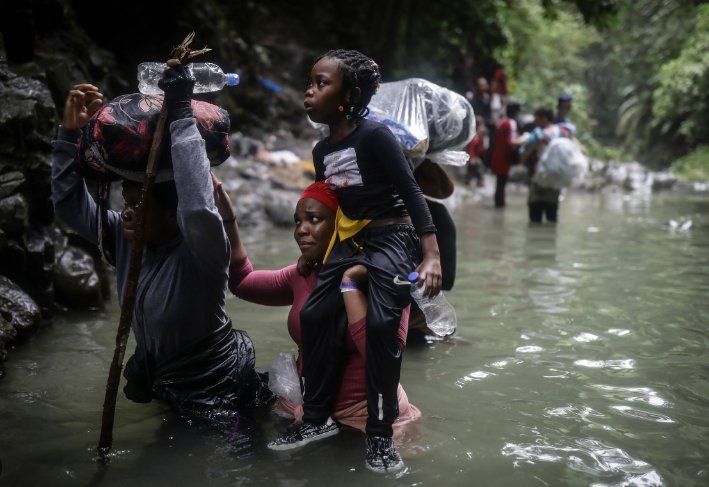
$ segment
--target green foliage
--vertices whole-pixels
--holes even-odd
[[[679,159],[672,165],[671,170],[677,176],[685,179],[703,181],[709,181],[709,145],[703,145],[698,147],[693,151]]]
[[[656,167],[664,166],[684,150],[678,129],[679,123],[671,118],[660,116],[653,109],[655,91],[660,85],[661,78],[660,67],[677,57],[689,35],[694,31],[696,8],[691,0],[624,0],[619,3],[617,27],[604,31],[602,42],[595,48],[594,71],[589,79],[594,115],[607,129],[612,123],[624,150],[631,152],[645,164]],[[609,129],[604,135],[612,135]]]
[[[697,8],[696,25],[693,32],[687,39],[678,57],[662,65],[659,76],[659,86],[653,91],[653,114],[655,118],[655,124],[663,135],[674,130],[679,134],[692,146],[698,143],[709,142],[709,5],[703,5]]]
[[[497,52],[509,72],[512,96],[523,101],[525,110],[530,112],[539,107],[544,106],[554,109],[559,93],[566,92],[573,96],[573,107],[570,117],[576,125],[579,133],[589,135],[594,125],[588,110],[588,93],[584,82],[585,73],[590,67],[582,55],[588,47],[599,40],[598,32],[585,24],[579,12],[571,8],[559,6],[555,12],[553,21],[549,20],[547,11],[535,0],[523,0],[513,3],[503,11],[506,36],[509,40],[508,44]]]

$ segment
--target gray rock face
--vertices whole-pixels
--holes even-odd
[[[26,337],[32,332],[36,330],[40,323],[41,317],[40,309],[31,297],[18,286],[10,280],[3,276],[0,276],[0,314],[17,332],[17,337]]]

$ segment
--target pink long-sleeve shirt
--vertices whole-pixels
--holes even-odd
[[[291,305],[287,322],[289,333],[298,348],[297,366],[300,374],[302,372],[301,353],[301,334],[300,311],[316,284],[317,274],[313,273],[306,277],[299,274],[295,264],[286,267],[279,270],[255,271],[250,261],[247,259],[240,263],[233,263],[229,270],[229,288],[233,294],[244,300],[264,305],[277,306]],[[365,346],[366,340],[365,319],[348,324],[349,330],[346,340],[343,373],[334,410],[339,411],[350,407],[366,399],[365,370]],[[409,314],[409,306],[403,310],[398,332],[398,336],[401,347],[405,348]]]

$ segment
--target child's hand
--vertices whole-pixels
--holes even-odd
[[[436,295],[440,292],[442,283],[442,274],[440,262],[440,258],[435,257],[424,258],[424,259],[420,265],[415,269],[419,274],[419,282],[423,282],[425,285],[424,295],[431,297]]]
[[[98,88],[93,85],[84,83],[75,85],[73,89],[69,91],[65,105],[62,121],[62,127],[67,130],[77,130],[83,128],[88,122],[91,117],[100,107],[103,103],[103,97]]]
[[[425,233],[420,236],[421,246],[423,254],[423,260],[416,270],[419,274],[419,286],[423,283],[426,287],[423,294],[430,297],[437,295],[440,291],[442,283],[442,272],[440,262],[440,254],[436,234],[434,233]]]

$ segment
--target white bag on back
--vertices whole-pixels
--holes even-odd
[[[573,140],[563,137],[558,137],[551,140],[542,153],[534,176],[533,181],[543,187],[559,189],[570,186],[574,179],[582,177],[588,169],[588,160]]]

